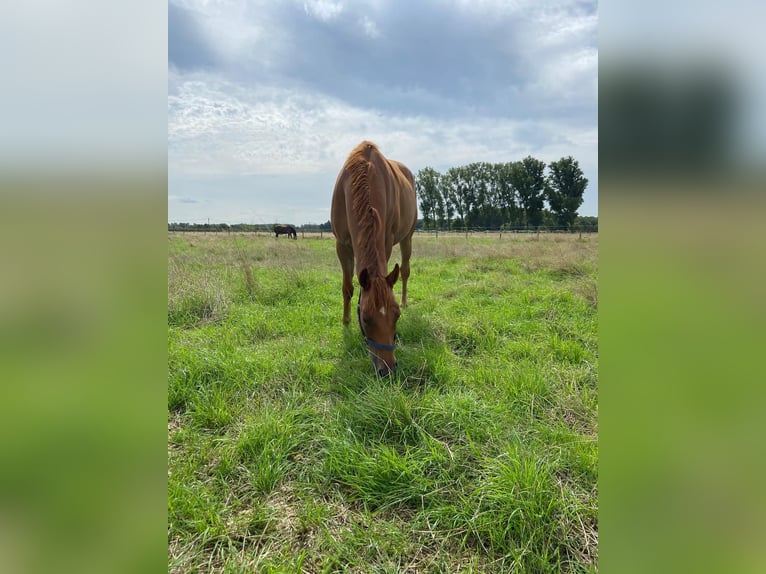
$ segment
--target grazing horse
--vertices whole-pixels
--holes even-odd
[[[273,229],[275,233],[275,239],[281,234],[285,234],[292,238],[297,240],[297,233],[294,227],[290,225],[282,225],[278,224],[274,225]]]
[[[406,308],[407,298],[406,293],[412,247],[412,237],[416,226],[417,208],[413,176],[407,167],[396,161],[386,159],[373,142],[363,141],[350,153],[337,178],[331,203],[331,223],[336,242],[336,251],[343,273],[343,324],[348,325],[350,318],[350,303],[353,293],[352,277],[355,263],[358,281],[361,288],[357,309],[359,325],[371,354],[373,364],[379,376],[389,376],[396,368],[395,347],[396,324],[401,310],[394,297],[393,288],[401,271],[398,263],[389,274],[387,268],[393,246],[398,243],[401,251],[402,306]]]

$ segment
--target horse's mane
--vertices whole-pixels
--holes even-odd
[[[377,237],[382,224],[378,210],[371,205],[370,175],[374,168],[370,160],[373,153],[380,153],[376,145],[368,141],[363,141],[350,153],[344,167],[350,176],[353,214],[359,225],[360,236],[363,249],[361,260],[368,270],[373,280],[378,274],[377,262],[380,256],[377,249]]]

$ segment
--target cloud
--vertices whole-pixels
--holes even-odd
[[[338,17],[323,23],[297,16],[286,9],[280,15],[280,27],[298,55],[281,61],[282,72],[290,79],[316,91],[342,99],[353,105],[372,105],[381,109],[433,115],[453,115],[467,109],[495,113],[500,103],[492,96],[498,89],[523,81],[527,70],[513,64],[521,50],[512,42],[514,24],[501,25],[478,17],[462,16],[443,4],[414,3],[406,10],[381,10],[377,12],[355,4]]]
[[[168,202],[175,202],[183,204],[198,204],[202,202],[197,199],[190,197],[186,197],[173,194],[168,195]]]
[[[570,93],[570,100],[560,113],[571,114],[573,104],[594,108],[595,84],[591,81],[584,90],[579,77],[555,75],[556,62],[567,63],[570,54],[588,49],[595,52],[597,44],[596,4],[578,1],[552,2],[500,2],[456,3],[428,1],[408,4],[406,10],[377,2],[338,3],[321,0],[312,2],[194,3],[194,13],[205,13],[208,25],[215,25],[203,37],[215,39],[216,53],[220,59],[216,69],[223,79],[236,83],[279,84],[319,92],[358,106],[373,105],[379,109],[442,116],[471,114],[527,117],[525,107],[545,100],[546,110],[555,109],[559,91]],[[200,33],[192,37],[199,43]]]
[[[169,96],[168,127],[169,140],[168,159],[170,169],[186,173],[210,174],[298,174],[319,173],[339,168],[350,150],[362,139],[372,139],[382,147],[409,159],[413,169],[427,165],[449,166],[476,161],[509,161],[530,154],[545,154],[547,149],[569,149],[568,155],[596,145],[593,127],[570,126],[553,121],[486,118],[446,119],[404,114],[384,114],[376,110],[352,106],[341,100],[321,94],[269,87],[247,88],[202,78],[179,83],[177,94]]]
[[[367,36],[371,38],[377,38],[381,36],[381,34],[375,22],[370,19],[366,16],[363,16],[360,22],[362,28]]]
[[[343,5],[339,2],[332,2],[328,0],[306,0],[303,4],[304,11],[323,22],[328,22],[334,19],[343,11]]]
[[[214,49],[204,34],[203,29],[198,20],[198,16],[191,10],[169,1],[168,6],[168,64],[183,70],[192,70],[213,67],[217,62]]]

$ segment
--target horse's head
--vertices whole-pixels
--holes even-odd
[[[400,265],[396,264],[392,272],[387,277],[371,276],[368,270],[363,268],[358,277],[361,288],[358,309],[359,325],[371,354],[371,358],[376,371],[381,376],[387,376],[397,369],[397,363],[394,355],[396,330],[396,324],[400,315],[400,310],[393,294],[393,287],[398,278]]]

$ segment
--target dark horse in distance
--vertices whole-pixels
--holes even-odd
[[[289,225],[284,225],[278,224],[274,225],[273,229],[275,233],[275,239],[281,234],[285,234],[292,238],[297,240],[297,234],[296,230],[293,226]]]
[[[407,299],[406,291],[410,268],[413,235],[417,218],[417,207],[413,176],[410,170],[400,162],[386,159],[373,142],[363,141],[350,153],[337,178],[331,203],[331,223],[336,242],[336,251],[343,273],[343,322],[346,326],[350,320],[350,303],[353,293],[352,277],[355,264],[360,290],[357,312],[360,328],[370,351],[374,367],[380,376],[388,376],[396,369],[395,346],[396,324],[400,315],[400,309],[394,297],[393,288],[401,271],[398,263],[389,274],[387,267],[393,246],[398,243],[401,251],[402,307],[406,307]]]

